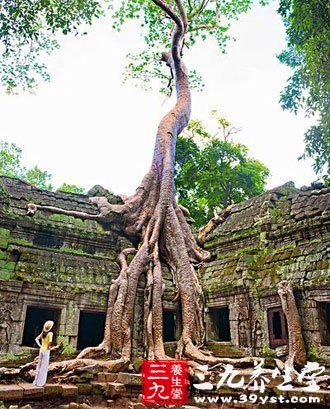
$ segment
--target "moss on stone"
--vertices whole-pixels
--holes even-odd
[[[10,234],[10,230],[4,228],[0,228],[0,249],[6,249],[8,245]]]
[[[262,351],[262,355],[263,357],[274,358],[276,357],[276,352],[272,349],[270,349],[268,345],[263,345]]]
[[[308,357],[311,361],[316,361],[316,363],[319,359],[319,352],[316,346],[314,345],[310,345],[310,346],[307,353]]]

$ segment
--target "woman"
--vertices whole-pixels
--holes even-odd
[[[37,336],[35,340],[40,349],[36,371],[36,375],[33,384],[40,387],[44,386],[46,382],[50,355],[51,346],[52,346],[53,333],[50,332],[54,324],[54,321],[47,321],[44,325],[42,333],[38,336]]]

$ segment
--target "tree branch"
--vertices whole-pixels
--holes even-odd
[[[199,244],[203,245],[206,241],[208,235],[220,224],[221,224],[231,215],[232,211],[234,205],[230,205],[219,213],[214,216],[207,224],[199,229],[198,236],[198,240]]]
[[[179,65],[181,58],[181,41],[184,35],[185,30],[185,26],[183,21],[173,10],[169,5],[165,3],[161,0],[152,0],[154,4],[155,4],[168,14],[168,16],[175,22],[176,26],[175,30],[172,37],[172,45],[171,49],[174,65]],[[180,3],[181,5],[180,7],[182,10],[179,9],[181,15],[181,11],[186,21],[186,16],[181,0],[175,0],[177,4]],[[167,64],[170,65],[172,64]]]
[[[181,0],[175,0],[175,2],[178,8],[182,21],[184,28],[184,32],[186,32],[188,22],[186,12]]]
[[[176,24],[178,26],[182,26],[183,23],[182,22],[180,18],[170,6],[163,1],[161,0],[152,0],[152,2],[162,9]]]

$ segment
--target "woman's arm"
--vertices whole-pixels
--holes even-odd
[[[52,346],[53,334],[51,331],[48,335],[49,337],[48,349],[51,349]]]
[[[41,335],[38,335],[35,339],[35,341],[39,348],[41,347],[41,345],[39,341],[41,337]]]

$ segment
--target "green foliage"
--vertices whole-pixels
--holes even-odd
[[[57,190],[69,193],[81,194],[85,194],[86,193],[84,188],[79,187],[76,185],[72,184],[68,184],[64,182]]]
[[[270,357],[275,358],[276,356],[276,355],[275,351],[268,346],[269,345],[264,344],[262,348],[262,356],[265,357]]]
[[[51,175],[46,171],[42,170],[36,166],[30,169],[28,169],[21,165],[21,157],[22,153],[21,149],[14,144],[10,144],[6,142],[0,141],[0,175],[4,175],[7,176],[21,179],[26,181],[33,185],[43,189],[51,190],[52,188],[49,182]]]
[[[13,360],[17,359],[16,355],[11,352],[9,352],[5,354],[4,359],[8,361],[15,361]]]
[[[318,350],[315,345],[311,345],[308,350],[308,357],[311,361],[316,362],[320,359]]]
[[[160,54],[170,48],[173,29],[173,21],[156,5],[152,1],[140,0],[121,1],[71,0],[22,0],[18,1],[0,0],[0,53],[2,57],[0,64],[0,81],[6,88],[9,93],[21,90],[33,90],[40,76],[45,80],[50,79],[42,59],[45,53],[50,53],[59,46],[57,40],[60,34],[79,34],[84,26],[92,24],[95,18],[102,16],[107,8],[112,16],[114,30],[120,30],[127,21],[138,20],[146,48],[136,55],[132,55],[126,71],[126,78],[140,79],[143,86],[148,85],[152,79],[156,77],[162,81],[162,91],[168,89],[169,74],[160,62]],[[210,37],[214,37],[223,53],[226,49],[226,45],[230,37],[229,32],[230,22],[249,10],[253,4],[253,0],[241,0],[211,1],[199,0],[195,1],[181,0],[187,11],[188,23],[184,51],[191,47],[199,40],[203,41]],[[203,84],[198,74],[192,69],[190,74],[192,85],[201,89]],[[164,1],[178,13],[176,3],[168,1]],[[260,0],[260,4],[266,4],[267,0]]]
[[[51,176],[47,171],[43,171],[37,165],[29,169],[21,165],[21,161],[22,151],[16,144],[0,141],[0,175],[2,175],[20,179],[26,181],[32,185],[44,190],[53,190],[53,186],[50,184]],[[71,185],[64,182],[58,190],[61,190],[67,192],[84,194],[85,190],[75,185]],[[1,191],[0,196],[2,196]]]
[[[299,159],[309,157],[314,160],[313,166],[316,173],[321,176],[323,171],[327,173],[322,176],[328,180],[330,168],[330,41],[330,4],[328,0],[281,0],[279,10],[278,10],[284,21],[286,27],[287,47],[278,57],[281,62],[292,68],[293,72],[286,87],[281,95],[282,108],[296,113],[300,110],[304,110],[307,116],[316,116],[317,124],[312,126],[305,134],[305,152]]]
[[[232,126],[226,118],[219,117],[214,110],[213,115],[217,122],[218,128],[216,135],[212,135],[208,132],[200,121],[191,121],[185,134],[178,138],[176,151],[175,182],[179,202],[190,210],[191,215],[195,220],[197,227],[205,224],[213,215],[214,207],[224,208],[233,203],[237,203],[262,193],[265,188],[265,183],[270,171],[260,162],[248,157],[248,149],[244,145],[231,141],[231,136],[240,130]]]
[[[75,353],[76,353],[76,349],[69,344],[68,337],[64,336],[58,336],[58,344],[62,344],[63,346],[62,355],[71,355]]]
[[[10,143],[0,141],[0,174],[5,175],[11,177],[19,177],[21,170],[20,162],[22,153],[21,149],[14,144],[8,144]]]
[[[16,93],[20,90],[27,91],[33,91],[37,84],[39,77],[45,81],[49,81],[50,77],[47,71],[46,65],[40,61],[40,55],[50,54],[54,50],[59,48],[57,41],[51,37],[52,36],[41,33],[38,39],[29,43],[18,38],[12,40],[10,49],[0,45],[0,84],[3,84],[8,94]]]
[[[59,1],[49,0],[22,0],[18,1],[6,0],[0,0],[0,80],[9,93],[19,90],[32,90],[36,84],[39,76],[46,80],[50,79],[45,65],[41,62],[44,54],[52,52],[58,45],[55,36],[60,33],[65,34],[72,33],[76,35],[80,33],[79,27],[88,24],[92,24],[94,19],[102,15],[101,2],[92,0],[63,0]]]
[[[161,92],[168,92],[170,79],[168,71],[160,59],[161,52],[170,48],[173,29],[173,22],[160,8],[150,1],[136,0],[122,1],[118,9],[114,9],[113,16],[113,28],[119,31],[126,22],[134,19],[139,21],[146,48],[139,53],[127,55],[130,60],[125,73],[125,79],[137,80],[145,88],[149,88],[154,77],[161,81]],[[253,4],[253,0],[237,0],[215,1],[210,2],[203,0],[196,1],[184,0],[182,2],[187,12],[188,23],[183,52],[187,51],[199,41],[204,41],[212,37],[216,40],[221,51],[225,53],[227,44],[231,38],[229,31],[232,20],[238,19],[239,15],[248,11]],[[204,85],[202,79],[195,70],[191,69],[189,73],[192,88],[201,90]],[[177,13],[175,2],[165,2],[171,5]],[[260,1],[263,6],[268,1]]]
[[[52,185],[48,182],[51,178],[51,173],[50,175],[47,171],[43,171],[36,166],[32,167],[34,168],[29,169],[25,169],[23,173],[21,178],[25,180],[30,183],[30,184],[46,190],[52,190]]]
[[[0,200],[4,205],[4,203],[8,203],[8,201],[10,197],[10,195],[8,191],[3,185],[4,184],[0,183]]]

